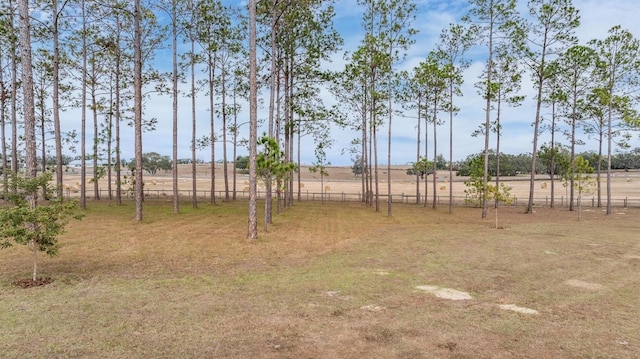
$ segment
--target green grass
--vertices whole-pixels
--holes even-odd
[[[563,210],[540,210],[534,215],[523,215],[520,208],[501,208],[500,218],[505,229],[493,230],[493,220],[481,220],[478,209],[456,208],[454,214],[410,205],[395,205],[393,219],[356,203],[299,203],[275,219],[268,233],[261,232],[258,244],[246,243],[246,201],[192,207],[183,203],[180,215],[172,215],[170,203],[146,202],[144,223],[133,223],[133,205],[111,206],[92,202],[83,221],[70,223],[58,257],[40,259],[41,275],[55,279],[46,287],[24,289],[13,287],[11,281],[29,277],[30,259],[27,248],[15,247],[0,252],[0,351],[2,358],[249,358],[545,358],[635,358],[640,350],[640,244],[637,239],[637,210],[617,211],[608,218],[598,211],[586,211],[580,223],[576,214]],[[449,301],[414,289],[419,285],[435,285],[469,292],[474,298],[468,301]],[[514,304],[540,311],[536,316],[500,310],[498,304]],[[570,278],[604,286],[598,290],[573,287],[565,283]]]

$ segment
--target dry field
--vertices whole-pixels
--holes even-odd
[[[133,204],[118,206],[90,202],[85,219],[70,224],[58,257],[41,259],[41,274],[55,280],[47,286],[27,289],[13,287],[10,282],[29,276],[30,256],[26,248],[16,247],[0,251],[0,356],[6,358],[637,358],[640,354],[640,244],[638,237],[640,209],[616,209],[610,217],[597,210],[587,210],[579,223],[575,211],[540,209],[533,215],[522,214],[522,208],[500,208],[501,230],[494,229],[493,218],[482,220],[478,208],[455,208],[454,214],[413,205],[395,205],[392,219],[358,203],[298,203],[276,218],[268,233],[261,232],[258,244],[246,243],[246,201],[191,207],[184,202],[180,215],[173,215],[168,202],[146,201],[144,223],[133,223]]]
[[[328,167],[328,175],[321,181],[319,174],[310,173],[308,167],[304,166],[300,170],[302,193],[319,193],[324,190],[331,194],[358,194],[362,192],[361,178],[355,178],[350,167]],[[632,199],[636,207],[640,207],[640,171],[614,173],[612,180],[612,198],[621,201],[626,198]],[[403,166],[398,165],[392,166],[391,175],[391,191],[394,196],[403,194],[409,196],[415,196],[416,190],[415,176],[406,175],[407,165]],[[145,190],[152,194],[162,192],[170,194],[172,189],[172,180],[170,172],[162,172],[155,175],[144,174]],[[501,179],[511,187],[511,194],[524,203],[528,199],[530,175],[523,175],[516,177],[505,177]],[[210,165],[197,165],[196,174],[198,191],[209,191],[211,186],[211,174]],[[535,187],[535,198],[540,199],[551,198],[551,184],[547,175],[539,175],[536,180]],[[191,165],[179,165],[179,187],[181,191],[190,191],[192,187],[192,174]],[[448,198],[449,192],[449,171],[440,171],[438,175],[438,181],[435,186],[437,195]],[[457,177],[455,174],[451,182],[454,197],[464,198],[465,183],[466,177]],[[79,188],[79,172],[66,172],[64,178],[66,186]],[[560,181],[556,181],[555,195],[558,203],[568,198],[567,188],[563,186]],[[216,192],[224,190],[223,173],[222,164],[216,164]],[[379,189],[381,194],[387,194],[387,172],[386,167],[379,169],[380,185]],[[248,185],[248,175],[238,173],[236,187],[238,192],[242,193]],[[432,177],[429,177],[428,192],[429,198],[433,196],[433,186]],[[98,186],[106,192],[107,186],[106,180],[101,180]],[[93,196],[93,184],[87,183],[88,196]],[[231,169],[229,164],[229,188],[233,188]],[[420,192],[424,195],[424,183],[420,181]],[[602,184],[604,194],[606,179],[603,175]],[[585,194],[584,198],[591,199],[595,194]],[[294,185],[297,190],[297,176]]]

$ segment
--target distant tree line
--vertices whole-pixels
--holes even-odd
[[[531,154],[523,154],[515,155],[500,153],[500,159],[499,176],[514,176],[520,174],[529,174],[531,169],[530,165],[532,158]],[[611,166],[612,170],[629,170],[640,169],[640,148],[636,148],[629,151],[615,154],[611,156]],[[483,156],[483,152],[470,155],[464,160],[454,164],[454,169],[457,176],[469,176],[473,160],[479,156]],[[551,156],[545,152],[545,146],[538,153],[538,157],[541,162],[535,174],[551,174]],[[555,173],[559,175],[560,166],[567,165],[570,161],[570,154],[566,148],[560,147],[562,149],[553,156],[555,165]],[[576,154],[588,162],[588,165],[594,168],[598,168],[598,153],[594,151],[587,151]],[[497,157],[495,151],[489,151],[489,175],[494,177],[498,174],[497,169]],[[599,160],[602,167],[606,164],[606,159]],[[406,174],[415,174],[409,172],[411,169]]]

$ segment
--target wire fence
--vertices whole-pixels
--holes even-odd
[[[355,202],[364,202],[362,192],[334,192],[330,191],[322,192],[303,191],[299,192],[295,191],[293,196],[294,200],[301,201]],[[416,204],[424,203],[424,195],[418,199],[415,194],[398,193],[391,195],[391,203]],[[145,198],[173,200],[173,189],[144,189]],[[611,199],[611,206],[624,208],[635,207],[640,208],[640,198],[618,197]],[[464,196],[452,196],[452,203],[457,206],[478,206],[478,201]],[[108,190],[100,189],[98,198],[94,195],[94,190],[86,190],[87,198],[93,199],[102,199],[115,198],[116,194],[113,190],[110,197]],[[584,207],[599,207],[597,196],[583,196],[580,203]],[[544,197],[534,197],[534,206],[545,207],[551,207],[551,196]],[[249,199],[249,191],[235,191],[229,191],[229,198],[236,199]],[[569,207],[569,201],[568,196],[555,196],[554,205],[558,207]],[[201,190],[194,192],[198,200],[211,200],[211,191]],[[528,206],[528,198],[516,198],[509,204],[502,203],[502,205],[519,206]],[[190,190],[179,190],[178,195],[180,200],[192,199],[194,191]],[[436,195],[435,200],[436,205],[448,205],[450,200],[449,196]],[[79,192],[66,189],[67,198],[79,197]],[[226,199],[226,194],[224,190],[214,192],[216,199]],[[264,200],[267,192],[257,190],[258,200]],[[379,194],[379,201],[386,203],[388,199],[388,194]],[[121,194],[123,198],[133,198],[130,192],[123,191]],[[427,196],[427,203],[431,205],[434,201],[433,196]],[[606,204],[606,198],[602,197],[601,207]],[[371,194],[369,198],[376,199]],[[577,197],[574,202],[577,206]]]

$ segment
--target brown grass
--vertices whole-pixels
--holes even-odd
[[[59,257],[41,259],[41,274],[55,279],[49,286],[26,289],[14,287],[11,282],[29,276],[30,258],[24,247],[0,251],[0,354],[4,358],[503,358],[635,358],[640,351],[640,244],[637,239],[639,210],[616,210],[610,217],[597,210],[585,211],[579,223],[575,211],[540,209],[533,215],[522,214],[522,208],[501,208],[500,219],[505,229],[494,230],[492,220],[481,220],[478,208],[456,208],[454,215],[413,205],[395,205],[392,219],[356,203],[300,203],[276,218],[268,233],[261,233],[258,245],[246,243],[246,201],[191,209],[184,203],[180,216],[171,214],[170,203],[146,202],[144,223],[133,223],[133,204],[112,207],[92,202],[84,220],[70,224]],[[444,300],[414,288],[420,285],[434,285],[468,292],[474,299],[463,301]],[[528,315],[499,309],[502,303],[538,310],[539,315]],[[591,289],[569,283],[595,284]]]

